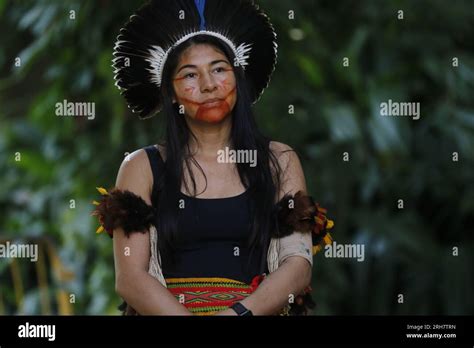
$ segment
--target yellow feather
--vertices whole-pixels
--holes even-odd
[[[313,246],[312,250],[313,254],[314,255],[321,250],[321,246],[319,245],[315,245],[317,246]]]
[[[328,233],[327,233],[324,238],[325,245],[326,244],[331,244],[332,242],[332,238],[330,234]]]
[[[333,220],[328,220],[327,223],[326,229],[330,229],[333,228],[334,224]]]
[[[107,195],[108,193],[106,189],[102,187],[96,187],[96,188],[99,192],[99,193],[103,195]]]

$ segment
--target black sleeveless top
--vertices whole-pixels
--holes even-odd
[[[203,199],[187,196],[180,191],[179,195],[184,205],[184,209],[178,209],[178,237],[175,244],[175,263],[162,259],[162,270],[165,278],[213,277],[228,278],[241,281],[249,284],[253,277],[264,272],[268,273],[266,262],[266,252],[261,249],[256,249],[250,257],[246,242],[251,232],[252,204],[248,190],[237,196],[227,198],[209,199]],[[151,165],[154,181],[152,193],[152,204],[156,206],[159,175],[163,173],[164,163],[157,147],[153,145],[145,148]]]

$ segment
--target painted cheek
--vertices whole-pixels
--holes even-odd
[[[196,87],[189,83],[189,81],[184,81],[186,77],[180,77],[182,78],[177,78],[173,80],[178,83],[176,84],[175,85],[175,90],[183,93],[178,93],[180,94],[184,94],[188,97],[192,96],[192,94],[196,91]]]
[[[223,86],[227,88],[230,88],[232,83],[227,79],[226,79],[222,81]]]
[[[223,80],[225,81],[220,82],[218,86],[220,90],[221,89],[224,93],[227,93],[229,90],[229,83],[228,85],[227,80]]]
[[[184,83],[180,83],[176,86],[175,84],[175,90],[178,96],[176,98],[178,104],[183,106],[187,114],[192,117],[197,113],[198,103],[193,101],[194,100],[193,96],[197,90],[195,86],[184,85]],[[179,78],[174,81],[179,81],[183,80],[183,78]]]
[[[185,110],[190,117],[192,117],[197,113],[198,107],[199,104],[188,99],[184,98],[177,98],[178,103],[183,106]]]
[[[236,87],[232,88],[225,99],[228,104],[234,104],[234,102],[236,98]]]
[[[224,89],[226,91],[230,91],[228,90],[232,89],[235,84],[229,77],[225,77],[220,83],[220,87]]]
[[[184,93],[189,94],[187,95],[192,95],[194,93],[195,89],[195,87],[185,87],[184,89]]]

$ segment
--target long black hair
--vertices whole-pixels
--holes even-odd
[[[161,95],[163,106],[162,112],[166,118],[166,132],[164,145],[166,153],[166,162],[164,171],[158,184],[157,211],[158,215],[157,228],[159,234],[158,245],[161,258],[173,263],[174,258],[173,254],[178,228],[177,222],[179,195],[183,182],[187,191],[196,193],[196,185],[191,168],[191,162],[198,167],[205,177],[204,172],[190,152],[189,140],[194,136],[188,126],[184,117],[179,112],[179,106],[171,100],[174,98],[173,75],[179,60],[180,54],[188,47],[198,44],[206,44],[214,46],[225,54],[232,66],[234,61],[234,55],[231,49],[218,39],[207,35],[197,35],[187,40],[172,51],[168,58],[163,71],[163,82]],[[232,112],[232,129],[230,134],[232,147],[239,150],[256,150],[259,165],[253,167],[243,163],[236,163],[241,182],[246,189],[253,204],[252,229],[246,245],[250,251],[249,261],[258,249],[261,273],[265,270],[267,252],[272,230],[275,226],[275,221],[273,209],[277,195],[280,189],[280,176],[281,170],[276,157],[269,147],[270,140],[259,131],[251,108],[252,103],[249,92],[252,87],[247,83],[243,69],[234,66],[236,81],[237,98],[235,107]],[[188,183],[184,179],[184,167],[187,168],[192,185],[192,190],[188,187]]]

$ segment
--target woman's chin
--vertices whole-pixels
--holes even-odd
[[[196,120],[206,123],[212,124],[216,124],[220,123],[226,119],[228,117],[229,113],[224,113],[219,110],[213,111],[215,110],[208,110],[207,112],[196,115]]]

